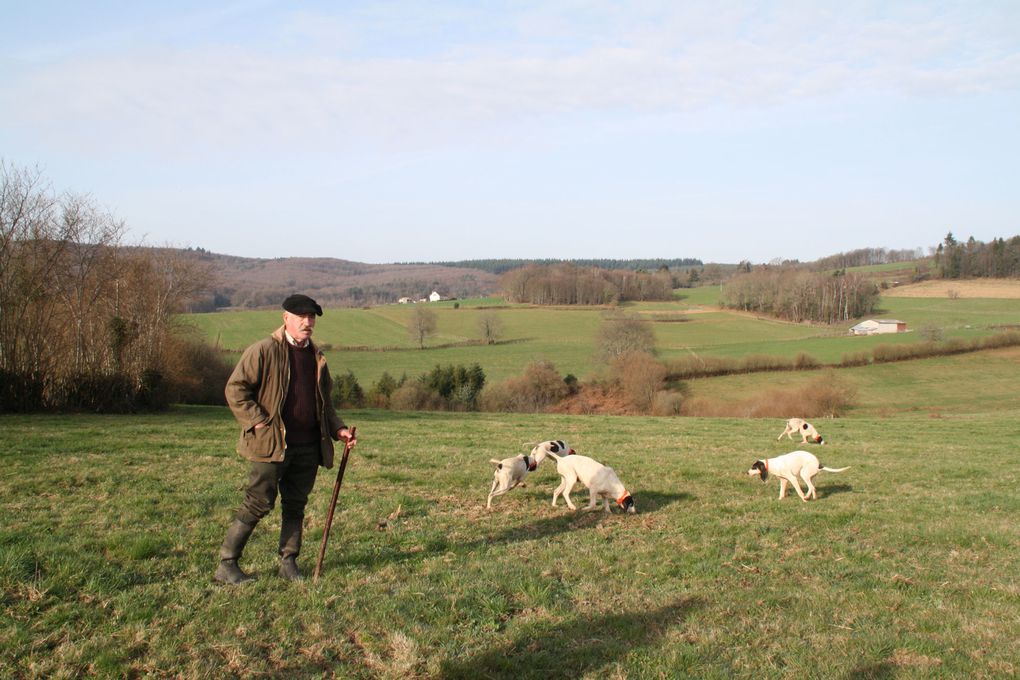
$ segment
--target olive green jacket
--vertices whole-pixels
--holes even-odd
[[[285,430],[282,413],[290,378],[289,355],[283,325],[270,336],[248,347],[243,354],[228,380],[225,391],[226,400],[241,428],[237,452],[246,459],[262,462],[279,462],[285,459]],[[332,383],[324,355],[313,343],[316,358],[317,390],[316,399],[319,417],[321,465],[331,469],[334,457],[334,442],[338,430],[346,427],[333,406],[331,395]],[[264,423],[266,427],[256,429],[256,424]]]

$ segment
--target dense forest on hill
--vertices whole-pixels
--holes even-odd
[[[958,242],[950,231],[936,249],[934,257],[935,267],[940,277],[950,279],[986,277],[997,278],[1015,278],[1020,276],[1020,236],[1016,235],[1008,239],[997,238],[986,244],[971,237],[965,242]]]
[[[640,259],[526,259],[498,258],[422,263],[406,263],[410,265],[435,265],[447,267],[477,269],[499,275],[512,270],[534,265],[552,265],[567,264],[579,267],[594,267],[607,270],[657,271],[667,269],[675,273],[680,270],[703,267],[703,262],[698,258],[678,258],[668,259],[662,258]]]

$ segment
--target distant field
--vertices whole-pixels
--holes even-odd
[[[503,304],[496,298],[429,304],[438,317],[438,332],[424,351],[415,348],[405,329],[413,307],[409,305],[387,305],[364,309],[328,309],[316,325],[316,339],[330,347],[326,352],[333,372],[352,370],[366,388],[385,371],[396,377],[420,375],[438,364],[480,364],[491,381],[518,375],[529,362],[540,358],[552,361],[561,373],[587,378],[601,368],[594,360],[596,334],[606,308],[539,307]],[[729,357],[763,354],[791,358],[804,351],[825,363],[838,363],[846,353],[869,351],[878,344],[918,342],[918,333],[850,338],[846,333],[851,323],[834,326],[789,323],[717,308],[720,291],[716,286],[679,290],[675,302],[624,304],[623,309],[652,320],[660,356],[666,359],[690,354]],[[1020,299],[966,299],[883,297],[875,317],[904,319],[913,332],[930,325],[942,329],[947,337],[971,338],[989,335],[998,327],[1020,323]],[[202,337],[236,353],[280,324],[279,312],[223,312],[184,316],[184,320],[197,327]],[[500,343],[481,346],[478,321],[485,314],[494,314],[504,325]]]
[[[912,284],[893,287],[883,292],[883,297],[936,298],[963,298],[1020,299],[1020,280],[1005,280],[1001,279],[987,280],[976,279],[961,281],[948,280],[926,281]]]
[[[766,392],[771,389],[796,389],[816,380],[832,375],[848,381],[857,387],[856,406],[849,411],[852,415],[885,416],[906,413],[921,413],[936,416],[953,414],[962,415],[1020,410],[1020,391],[1016,387],[1020,378],[1020,347],[976,353],[843,369],[739,375],[697,379],[689,382],[689,396],[719,399],[737,399]]]

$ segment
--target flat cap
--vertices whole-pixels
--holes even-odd
[[[321,306],[315,302],[312,298],[302,294],[293,294],[285,299],[282,304],[283,309],[293,314],[300,315],[305,315],[314,314],[321,317],[323,313]]]

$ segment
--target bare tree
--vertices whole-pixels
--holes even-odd
[[[501,318],[494,312],[486,312],[478,319],[478,326],[483,339],[489,344],[495,344],[502,335],[503,331],[503,323]]]
[[[427,308],[424,303],[419,303],[414,306],[407,327],[410,339],[418,345],[419,349],[424,349],[425,341],[435,332],[437,325],[437,320],[435,312]]]
[[[604,361],[608,361],[627,353],[636,352],[654,353],[655,338],[653,328],[650,322],[634,314],[615,314],[604,319],[596,337],[596,351],[599,358]]]

